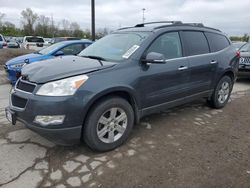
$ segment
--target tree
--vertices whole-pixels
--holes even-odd
[[[26,10],[23,10],[21,13],[22,17],[22,21],[24,32],[26,35],[30,35],[34,34],[34,26],[38,18],[38,15],[31,10],[30,8],[26,8]]]
[[[246,34],[245,33],[243,37],[242,38],[243,43],[244,42],[248,42],[249,40],[249,36]]]
[[[2,21],[5,15],[5,14],[0,12],[0,27],[2,27],[3,23]]]
[[[66,36],[70,36],[70,22],[68,20],[64,19],[59,23],[62,25],[62,30],[59,31],[59,35],[66,37]]]
[[[36,26],[35,31],[36,34],[41,36],[48,37],[49,35],[50,19],[50,18],[43,15],[40,15],[38,19],[38,22]]]
[[[70,29],[72,36],[77,37],[82,37],[83,33],[80,28],[80,25],[76,22],[72,22],[70,25]]]

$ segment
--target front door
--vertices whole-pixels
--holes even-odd
[[[150,108],[159,106],[178,99],[183,99],[186,95],[187,86],[186,83],[189,78],[189,74],[188,63],[187,58],[182,56],[182,48],[178,32],[170,32],[164,34],[160,36],[153,42],[149,48],[146,53],[155,52],[163,54],[167,61],[163,64],[142,64],[140,73],[141,75],[139,82],[139,91],[143,97],[140,101],[143,101],[142,108]]]

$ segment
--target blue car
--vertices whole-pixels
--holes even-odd
[[[12,59],[5,63],[5,69],[7,73],[8,79],[11,83],[11,84],[15,84],[15,83],[20,76],[22,67],[27,64],[49,59],[54,58],[58,56],[69,55],[76,55],[92,43],[92,41],[88,40],[77,40],[73,41],[66,41],[54,44],[40,51],[29,54],[23,55]]]

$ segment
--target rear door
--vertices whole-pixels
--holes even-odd
[[[184,52],[185,56],[188,58],[190,75],[190,80],[188,80],[189,84],[189,90],[187,94],[188,95],[192,95],[205,93],[211,89],[211,86],[215,77],[215,73],[218,65],[218,63],[216,55],[210,53],[209,45],[206,37],[204,33],[200,31],[182,31],[181,34],[182,42],[183,40]]]
[[[142,64],[141,68],[140,79],[138,89],[143,97],[143,108],[148,108],[153,106],[162,105],[165,103],[179,99],[183,99],[186,95],[186,91],[187,87],[186,82],[188,79],[188,65],[187,58],[183,57],[182,52],[182,48],[180,38],[178,32],[168,32],[160,36],[152,43],[148,49],[145,54],[152,52],[160,53],[164,55],[166,59],[166,63],[162,64],[148,64],[146,65]]]

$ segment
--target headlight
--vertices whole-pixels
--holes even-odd
[[[19,69],[23,67],[23,66],[27,64],[25,63],[18,63],[20,64],[10,65],[11,68]]]
[[[47,96],[65,96],[74,95],[78,88],[87,81],[88,77],[87,75],[79,75],[81,76],[77,76],[59,80],[57,81],[49,82],[41,86],[41,87],[37,92],[36,94],[38,95]]]

